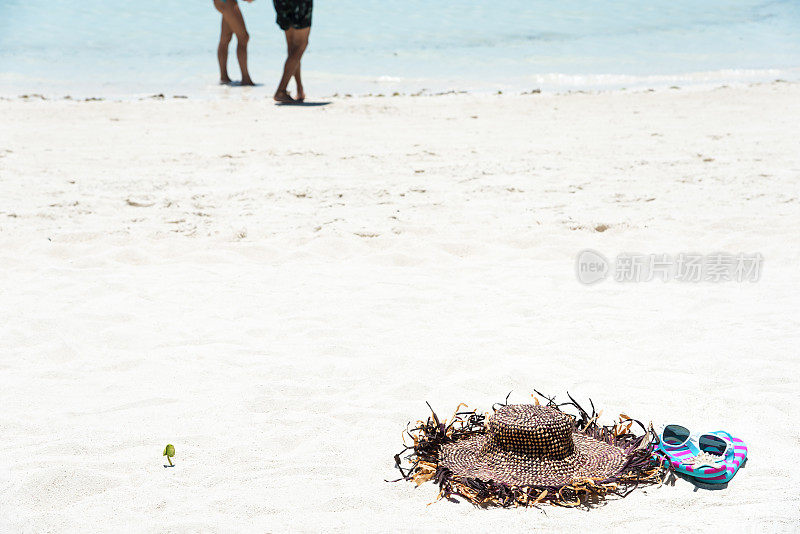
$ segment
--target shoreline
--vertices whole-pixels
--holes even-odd
[[[315,75],[319,78],[317,85],[321,87],[360,87],[360,90],[321,90],[317,98],[386,96],[436,96],[456,93],[461,94],[489,95],[498,93],[515,95],[536,92],[547,94],[567,94],[571,92],[602,93],[621,91],[665,90],[677,87],[683,90],[701,91],[724,86],[741,87],[775,82],[800,83],[800,67],[770,69],[731,69],[670,75],[574,74],[556,74],[532,75],[527,82],[518,81],[512,84],[485,84],[479,88],[467,82],[462,89],[452,88],[460,82],[440,80],[413,81],[387,76],[369,77],[354,84],[345,80],[343,84],[331,81],[327,75],[310,73],[306,76],[314,84]],[[120,101],[132,100],[161,94],[203,100],[222,100],[237,97],[239,92],[244,97],[262,96],[272,98],[272,85],[261,82],[256,87],[224,86],[213,83],[201,85],[173,84],[173,89],[134,90],[112,89],[103,91],[87,88],[70,90],[46,89],[27,90],[4,88],[0,77],[0,99],[10,99],[27,95],[54,100],[70,98],[77,100],[96,99]],[[415,88],[409,88],[409,83],[415,83]]]
[[[745,82],[733,82],[716,85],[698,85],[649,87],[597,89],[542,90],[537,88],[527,91],[484,91],[452,90],[435,92],[424,89],[415,92],[367,93],[356,94],[348,93],[336,93],[313,97],[317,100],[330,99],[394,98],[419,97],[437,97],[462,95],[480,97],[507,96],[511,97],[540,95],[545,96],[562,96],[578,94],[593,95],[618,94],[631,94],[680,91],[689,92],[704,92],[725,89],[733,89],[748,88],[778,84],[796,85],[800,84],[800,80],[789,80],[777,78],[769,81]],[[245,87],[230,87],[228,94],[195,96],[177,93],[165,93],[133,94],[125,96],[99,96],[73,97],[72,95],[52,96],[37,92],[23,92],[17,95],[0,95],[0,101],[15,101],[19,100],[32,101],[114,102],[118,103],[150,100],[174,100],[213,101],[235,100],[238,95],[243,98],[261,100],[272,100],[272,93],[266,89]],[[234,91],[243,93],[237,95]]]

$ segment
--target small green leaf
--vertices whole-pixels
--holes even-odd
[[[171,444],[167,444],[162,455],[162,456],[166,456],[169,458],[173,457],[175,454],[175,449],[173,445]]]

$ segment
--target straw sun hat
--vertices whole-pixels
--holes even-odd
[[[436,414],[408,432],[414,443],[394,458],[403,478],[419,484],[432,479],[441,487],[440,497],[460,496],[478,505],[522,506],[546,502],[568,506],[585,505],[591,495],[601,496],[611,493],[624,496],[631,487],[659,481],[662,468],[651,459],[656,437],[641,424],[622,415],[618,424],[601,428],[596,421],[599,414],[588,415],[570,396],[572,402],[558,405],[551,399],[546,407],[538,404],[500,405],[491,416],[470,412],[456,412],[451,421],[440,422]],[[576,408],[580,416],[569,415],[559,408],[566,405]],[[638,437],[629,430],[635,422],[645,431]],[[404,469],[401,455],[409,450],[413,451],[405,457],[412,465]]]

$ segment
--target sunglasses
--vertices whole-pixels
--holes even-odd
[[[659,437],[664,444],[671,447],[679,447],[694,439],[700,451],[717,456],[725,457],[732,447],[732,443],[717,435],[705,433],[697,435],[693,435],[689,429],[680,425],[671,424],[665,426],[661,432]]]

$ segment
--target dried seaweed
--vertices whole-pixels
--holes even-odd
[[[665,469],[664,464],[653,459],[653,452],[658,442],[655,432],[638,421],[621,413],[618,423],[602,427],[597,421],[602,412],[597,412],[590,399],[591,413],[585,410],[568,394],[569,402],[560,403],[538,392],[547,402],[547,406],[563,411],[561,406],[569,406],[577,410],[577,415],[567,414],[574,419],[575,427],[591,437],[621,448],[629,459],[613,477],[602,479],[575,479],[563,486],[518,486],[466,477],[457,477],[447,468],[439,465],[439,451],[442,445],[485,432],[487,415],[474,411],[459,411],[466,405],[460,404],[451,419],[442,422],[428,403],[432,415],[404,432],[413,443],[394,456],[396,466],[401,474],[400,480],[413,481],[418,485],[431,480],[440,488],[439,497],[454,501],[460,497],[480,507],[498,506],[502,507],[531,506],[545,503],[570,507],[588,507],[609,495],[624,497],[641,485],[660,483]],[[631,429],[635,423],[644,433],[636,435]],[[493,405],[493,410],[508,403],[508,396],[505,401]]]

